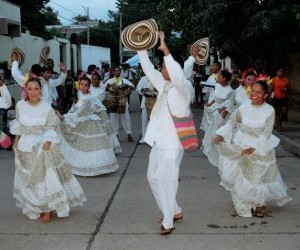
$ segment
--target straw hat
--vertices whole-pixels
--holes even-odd
[[[207,61],[209,57],[210,46],[209,43],[209,38],[204,38],[197,40],[191,47],[198,46],[199,50],[198,54],[195,58],[195,63],[202,65],[206,64]]]
[[[24,64],[25,60],[25,55],[22,50],[16,47],[13,47],[9,55],[8,62],[8,66],[7,64],[8,69],[11,69],[12,63],[12,57],[13,53],[16,53],[18,58],[17,61],[18,59],[18,67],[20,67]]]
[[[146,50],[154,47],[157,43],[159,38],[157,33],[158,29],[158,25],[154,19],[149,19],[147,20],[141,21],[128,26],[122,31],[121,36],[121,40],[124,46],[130,49],[137,50]]]
[[[47,46],[43,48],[40,53],[39,59],[39,63],[43,65],[44,66],[48,66],[48,56],[50,52],[50,48],[51,47]]]

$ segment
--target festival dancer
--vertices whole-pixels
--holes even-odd
[[[53,210],[57,213],[58,217],[68,217],[71,206],[82,206],[86,199],[80,186],[69,167],[65,164],[60,145],[60,137],[57,132],[59,120],[51,106],[41,100],[42,89],[39,78],[31,78],[25,84],[27,97],[25,99],[18,102],[16,106],[16,119],[11,122],[10,133],[15,135],[13,146],[15,154],[15,163],[16,165],[13,196],[16,198],[18,207],[22,208],[22,212],[31,219],[35,219],[40,218],[42,223],[46,223],[50,222]]]
[[[175,61],[168,48],[165,42],[165,36],[163,32],[159,32],[160,46],[158,49],[164,53],[164,61],[161,72],[154,69],[154,65],[150,62],[147,51],[138,51],[138,53],[143,70],[147,76],[159,93],[157,100],[152,111],[144,141],[149,144],[152,148],[149,158],[147,177],[153,194],[155,198],[159,208],[162,212],[163,216],[159,233],[162,235],[170,234],[174,228],[174,220],[178,220],[183,218],[183,214],[182,210],[177,203],[176,198],[178,187],[179,170],[184,151],[177,134],[172,118],[171,113],[177,116],[189,116],[191,112],[190,108],[190,104],[194,97],[194,90],[192,85],[186,78],[180,65]]]
[[[105,130],[101,122],[99,116],[95,115],[95,110],[99,109],[99,103],[89,92],[91,82],[89,78],[83,76],[80,82],[80,87],[79,91],[81,92],[77,103],[73,105],[69,112],[65,115],[61,125],[62,141],[62,148],[66,163],[69,165],[75,175],[84,176],[94,176],[113,172],[117,171],[119,167],[110,139]]]
[[[231,192],[232,200],[239,216],[246,217],[264,217],[266,213],[266,209],[265,205],[271,200],[275,200],[277,205],[281,206],[292,200],[286,193],[287,188],[282,179],[276,163],[275,148],[279,143],[279,139],[272,134],[275,115],[274,108],[266,102],[268,94],[268,86],[266,82],[259,81],[252,86],[251,101],[243,104],[235,110],[226,124],[217,130],[214,137],[214,141],[218,146],[220,156],[218,163],[219,172],[222,180],[220,184],[227,190]]]

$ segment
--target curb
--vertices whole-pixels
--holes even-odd
[[[273,132],[276,136],[280,138],[280,144],[287,150],[295,154],[300,157],[300,143],[298,143],[294,141],[288,137],[276,131],[273,131]]]

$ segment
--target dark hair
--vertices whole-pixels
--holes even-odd
[[[39,85],[41,89],[42,87],[41,82],[39,78],[35,77],[30,77],[25,84],[27,88],[28,83],[31,82],[37,82]]]
[[[89,78],[85,75],[83,75],[82,79],[80,81],[84,80],[88,81],[89,87],[91,85],[91,81],[90,78]]]
[[[42,71],[42,67],[38,64],[33,64],[31,67],[31,73],[35,74],[36,76],[40,76]]]
[[[232,75],[229,71],[228,73],[228,70],[221,70],[220,72],[223,77],[227,80],[227,83],[230,79],[231,81]]]
[[[47,71],[50,71],[52,74],[53,70],[51,67],[49,67],[43,66],[41,70],[42,74],[43,73]]]
[[[258,76],[252,71],[249,71],[245,76],[246,79],[248,76],[256,76],[254,77]]]
[[[221,68],[221,63],[218,61],[216,61],[211,64],[215,64],[220,70]]]
[[[269,85],[265,82],[267,81],[260,80],[258,81],[254,84],[259,84],[263,89],[266,95],[267,94],[269,93]]]
[[[92,76],[96,76],[100,81],[101,79],[101,75],[98,73],[96,72],[92,74]]]
[[[285,72],[285,68],[283,66],[279,66],[277,67],[276,68],[276,72],[281,69],[284,71],[282,72]]]
[[[97,68],[97,66],[93,64],[92,64],[88,66],[87,70],[90,75],[90,72]]]

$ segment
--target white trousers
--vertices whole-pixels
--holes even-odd
[[[157,149],[154,144],[151,151],[149,158],[149,162],[147,174],[148,181],[156,201],[159,208],[163,214],[163,219],[162,224],[166,230],[173,227],[173,221],[174,215],[182,212],[181,208],[177,205],[176,197],[178,188],[178,184],[179,170],[183,155],[183,149]]]
[[[146,132],[148,124],[149,123],[147,115],[147,111],[146,107],[144,108],[142,108],[141,118],[142,124],[142,136],[141,141],[144,141],[144,139]]]
[[[120,134],[119,133],[119,119],[121,119],[122,125],[126,134],[131,134],[131,122],[129,113],[128,108],[128,103],[126,103],[126,110],[124,114],[112,113],[110,113],[110,118],[113,130],[116,135]]]

